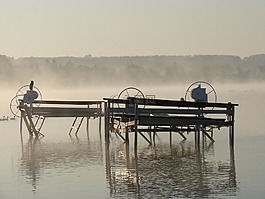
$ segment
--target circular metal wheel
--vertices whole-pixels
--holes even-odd
[[[118,98],[118,94],[114,94],[110,96],[110,99],[118,99],[117,96]],[[120,106],[117,106],[120,104],[113,103],[112,106],[112,108],[116,108]]]
[[[110,99],[117,99],[118,95],[117,94],[113,94],[115,95],[110,96]]]
[[[16,117],[20,117],[19,110],[19,108],[18,108],[20,104],[18,103],[23,100],[24,94],[26,94],[29,89],[29,85],[25,85],[18,89],[17,93],[16,91],[16,96],[14,97],[13,98],[10,103],[10,110],[12,114]],[[37,92],[38,94],[38,98],[36,99],[41,100],[42,100],[42,95],[39,89],[35,86],[33,86],[33,90]],[[37,103],[34,103],[33,105],[34,107],[38,107],[41,105]]]
[[[145,97],[142,91],[134,87],[128,87],[126,88],[119,93],[118,98],[119,99],[128,99],[128,97],[131,97],[140,98],[144,99]],[[145,106],[143,105],[138,106],[141,108],[142,108]],[[120,103],[119,106],[121,108],[122,108]],[[124,106],[125,108],[125,105]]]
[[[212,85],[205,81],[199,81],[192,83],[188,88],[186,91],[185,96],[185,101],[193,101],[192,96],[191,98],[191,93],[193,89],[198,87],[199,86],[203,87],[201,88],[206,88],[206,93],[208,98],[208,102],[217,102],[217,94],[215,90]]]
[[[12,114],[16,117],[20,117],[20,113],[19,115],[20,112],[18,107],[19,107],[20,100],[22,100],[24,95],[20,94],[22,95],[17,95],[14,97],[13,98],[10,103],[10,110]]]

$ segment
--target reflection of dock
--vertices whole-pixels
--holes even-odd
[[[70,139],[66,141],[54,142],[46,142],[40,138],[31,136],[26,144],[21,143],[22,151],[21,164],[20,162],[21,175],[25,177],[28,183],[32,185],[33,191],[36,191],[38,185],[41,179],[50,176],[56,176],[59,172],[66,173],[73,173],[81,168],[86,168],[90,166],[103,167],[103,157],[102,140],[93,140],[93,141],[89,139],[79,140],[78,137],[70,137]]]
[[[163,145],[156,144],[140,150],[134,150],[131,154],[127,145],[117,148],[110,143],[109,146],[106,142],[106,175],[110,188],[110,196],[114,198],[119,197],[150,198],[154,198],[158,196],[162,198],[191,198],[195,197],[202,198],[209,197],[220,194],[220,195],[235,196],[237,189],[236,175],[235,168],[234,151],[232,147],[230,149],[230,162],[215,161],[211,160],[211,156],[207,150],[211,147],[211,152],[214,151],[213,143],[209,143],[210,147],[204,143],[205,147],[201,146],[200,148],[196,147],[193,143],[185,141],[178,144],[170,145],[169,144]]]

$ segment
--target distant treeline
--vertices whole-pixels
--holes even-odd
[[[126,85],[158,85],[177,84],[183,82],[192,82],[198,80],[203,80],[211,82],[219,82],[223,83],[255,81],[265,81],[265,55],[254,55],[249,57],[241,58],[237,56],[215,55],[181,56],[135,56],[131,57],[127,56],[123,57],[93,57],[89,55],[82,57],[28,57],[16,59],[0,54],[0,82],[2,86],[16,86],[23,85],[31,80],[35,80],[38,84],[45,85],[71,87],[81,86],[85,87],[94,86],[98,86],[117,85],[126,83]]]

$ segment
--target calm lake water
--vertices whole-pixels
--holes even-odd
[[[91,119],[88,133],[84,124],[81,128],[77,137],[68,135],[73,119],[47,119],[42,130],[44,138],[30,138],[24,125],[22,135],[20,135],[19,128],[20,123],[19,119],[6,121],[0,121],[0,155],[1,159],[0,170],[1,177],[0,182],[0,198],[7,199],[28,198],[54,198],[58,199],[83,198],[214,198],[265,198],[265,175],[264,171],[265,165],[265,99],[265,92],[264,85],[258,84],[249,84],[247,85],[219,85],[215,87],[218,94],[219,102],[226,102],[230,101],[241,104],[236,109],[235,142],[234,151],[229,147],[228,136],[228,128],[223,128],[215,131],[215,144],[208,140],[197,149],[194,143],[194,136],[191,132],[185,142],[178,134],[173,134],[173,140],[170,144],[168,133],[159,133],[155,138],[155,144],[150,146],[144,139],[138,138],[139,144],[136,153],[133,146],[134,133],[130,134],[130,145],[126,145],[120,138],[114,135],[111,136],[110,146],[105,146],[103,122],[100,129],[99,124],[99,119]],[[80,90],[59,92],[46,89],[42,91],[45,99],[76,99],[99,100],[117,93],[123,89],[115,88],[111,90],[99,89],[88,93]],[[145,88],[141,90],[146,94],[156,94],[156,98],[178,99],[183,96],[187,86],[175,88]],[[9,102],[16,93],[16,87],[2,93],[0,117],[7,115],[11,116],[9,109]]]

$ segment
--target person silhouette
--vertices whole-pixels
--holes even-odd
[[[31,81],[30,86],[29,84],[29,89],[32,90],[33,90],[34,82],[35,81]]]

